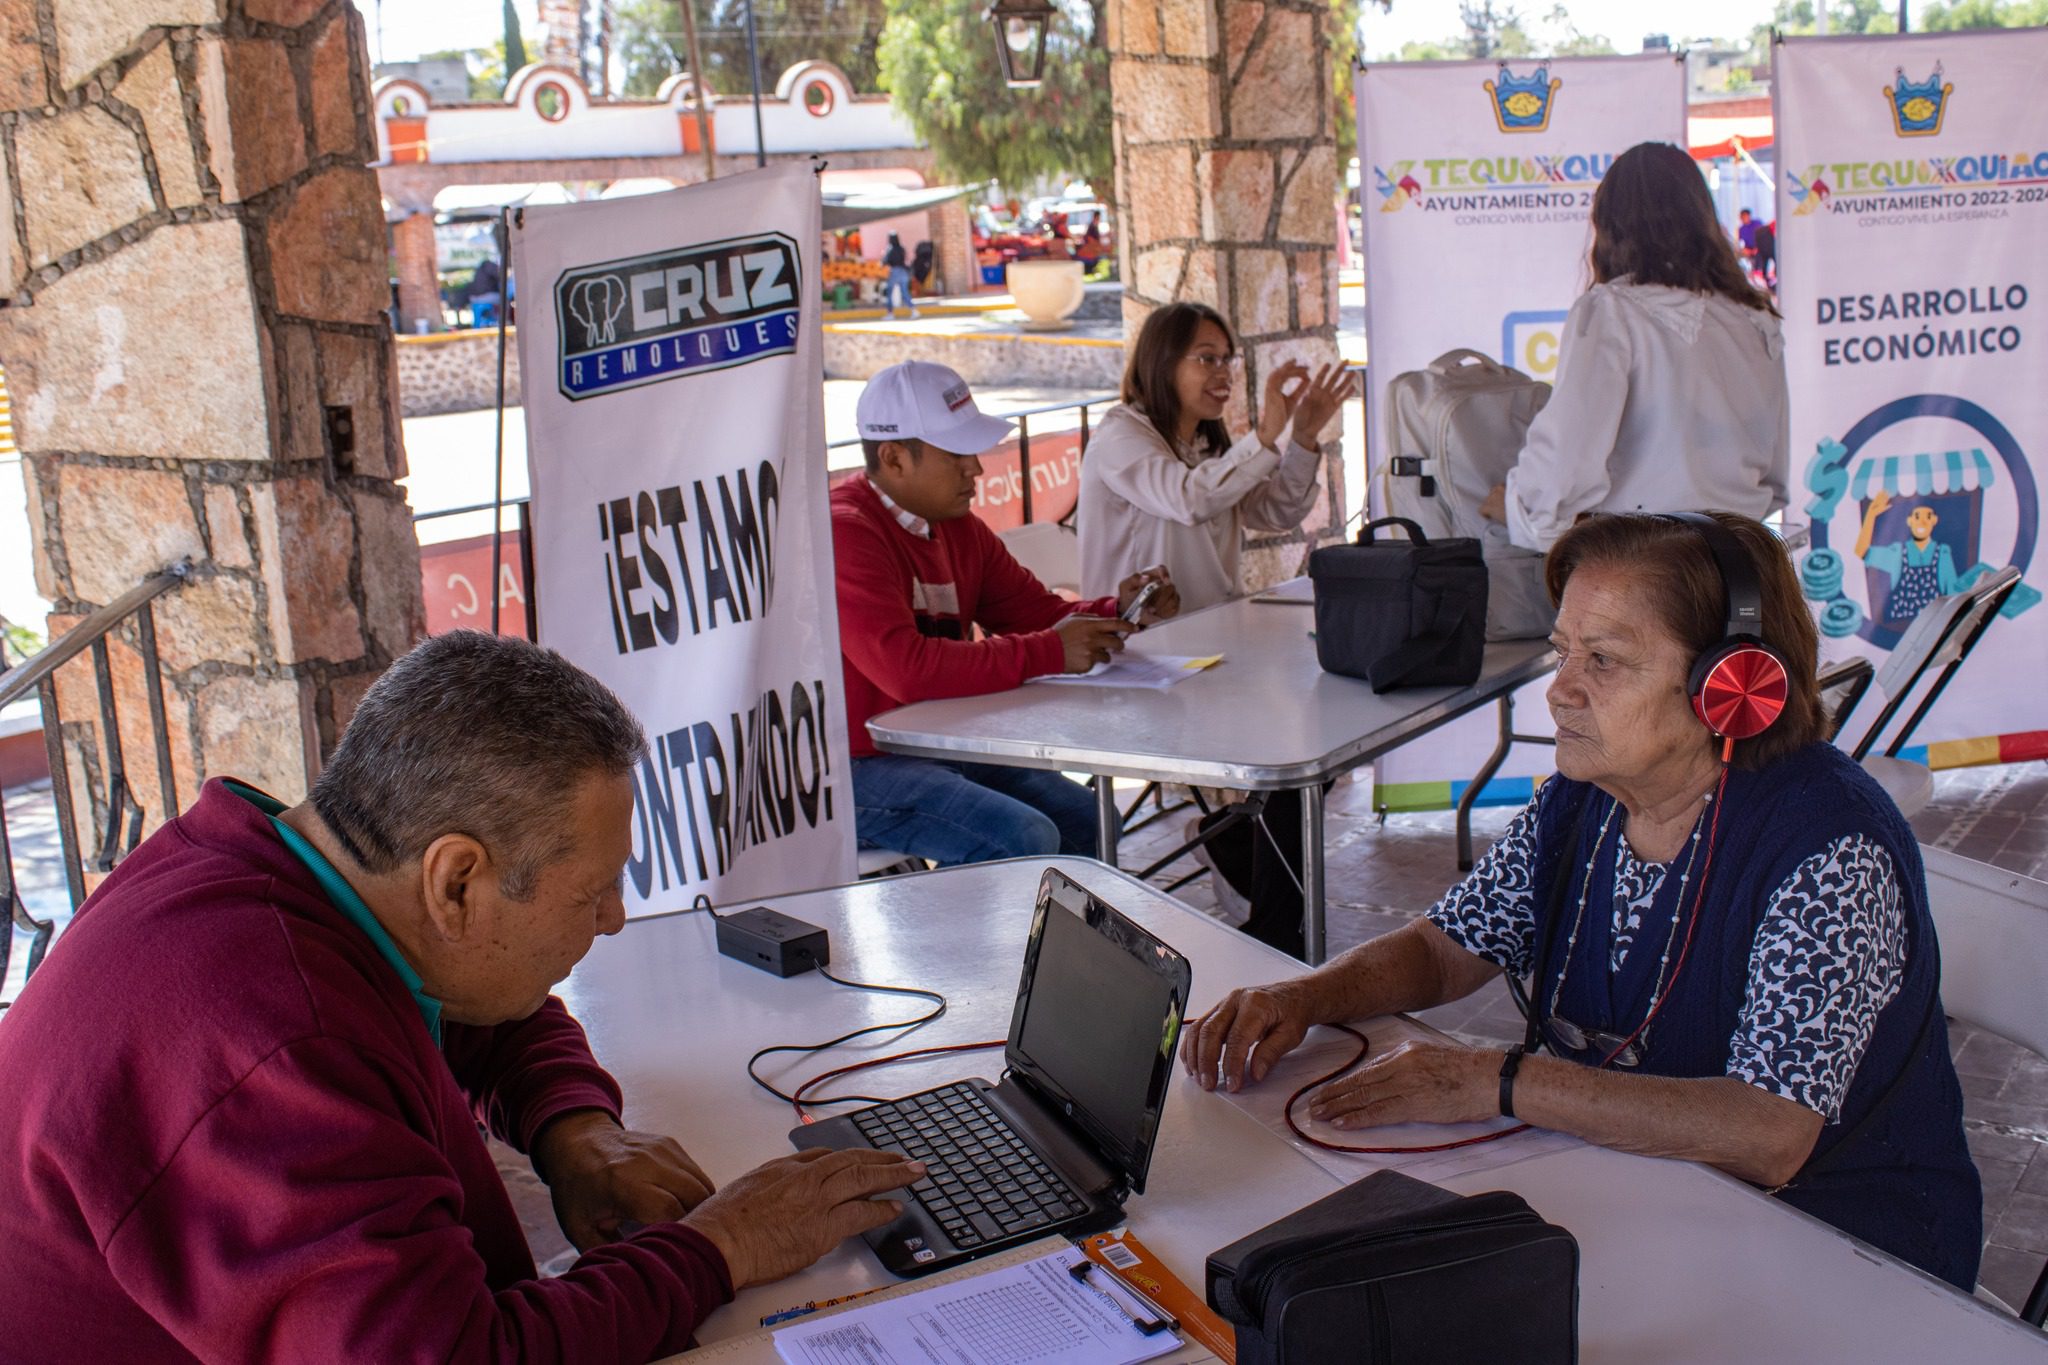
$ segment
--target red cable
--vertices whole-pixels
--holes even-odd
[[[803,1107],[804,1096],[809,1090],[831,1079],[857,1071],[890,1063],[927,1056],[1006,1046],[1006,1039],[982,1042],[932,1046],[864,1060],[823,1072],[799,1084],[792,1093],[791,1101],[800,1122],[810,1124],[816,1121]]]
[[[1363,1061],[1371,1048],[1364,1034],[1343,1024],[1328,1026],[1352,1037],[1360,1044],[1357,1054],[1332,1071],[1306,1083],[1289,1096],[1283,1111],[1289,1130],[1302,1140],[1320,1149],[1353,1154],[1390,1154],[1442,1152],[1497,1140],[1531,1129],[1528,1123],[1470,1138],[1439,1144],[1402,1147],[1360,1147],[1326,1142],[1305,1132],[1294,1119],[1294,1106],[1307,1092],[1342,1077]],[[1708,849],[1680,953],[1664,992],[1641,1024],[1597,1065],[1596,1070],[1605,1069],[1644,1033],[1674,993],[1675,988],[1690,951],[1718,841],[1718,823],[1729,770],[1724,764],[1714,797],[1714,813],[1708,833]]]
[[[1346,1025],[1329,1025],[1335,1030],[1353,1037],[1360,1044],[1356,1054],[1333,1071],[1306,1083],[1289,1096],[1283,1111],[1288,1128],[1300,1139],[1320,1149],[1353,1154],[1388,1154],[1441,1152],[1492,1141],[1528,1130],[1532,1126],[1526,1123],[1474,1137],[1433,1145],[1394,1147],[1352,1146],[1327,1142],[1305,1132],[1295,1120],[1293,1111],[1296,1104],[1307,1092],[1336,1079],[1349,1072],[1366,1057],[1370,1046],[1364,1034]]]

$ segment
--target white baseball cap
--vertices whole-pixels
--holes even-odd
[[[857,402],[857,423],[860,437],[872,441],[920,439],[940,451],[962,456],[977,455],[1007,440],[1014,428],[1010,422],[979,412],[966,381],[948,366],[911,359],[891,366],[871,377]]]

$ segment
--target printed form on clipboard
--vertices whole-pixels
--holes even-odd
[[[1181,1338],[1161,1323],[1142,1331],[1130,1300],[1094,1277],[1076,1276],[1074,1266],[1088,1264],[1081,1250],[1071,1247],[1021,1263],[781,1329],[773,1334],[777,1353],[787,1365],[1070,1365],[1134,1365],[1181,1350]]]
[[[1044,675],[1028,680],[1033,683],[1165,690],[1223,661],[1224,655],[1186,656],[1138,654],[1127,652],[1105,663],[1097,664],[1086,673]]]

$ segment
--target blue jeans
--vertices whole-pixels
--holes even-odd
[[[914,307],[911,296],[911,274],[907,268],[893,267],[889,269],[884,290],[886,304],[892,313],[896,310],[896,300],[900,292],[903,306],[908,309]]]
[[[1057,772],[881,754],[852,760],[857,839],[862,848],[895,850],[947,866],[1014,857],[1064,855],[1094,857],[1096,849],[1096,802],[1091,790]]]

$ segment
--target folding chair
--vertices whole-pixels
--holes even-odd
[[[1936,599],[1915,617],[1882,667],[1875,672],[1874,686],[1887,700],[1849,752],[1892,796],[1908,819],[1922,809],[1932,797],[1932,778],[1927,766],[1897,757],[2020,581],[2021,570],[2011,565],[1984,576],[1959,593]],[[1871,753],[1894,719],[1917,694],[1917,703],[1902,724],[1892,731],[1882,754]]]
[[[1921,846],[1930,906],[1940,948],[1942,1004],[1948,1013],[2048,1056],[2048,995],[2041,986],[2048,978],[2048,884],[1925,845]],[[2037,1328],[2048,1319],[2048,1264],[2044,1268],[2019,1316]]]

